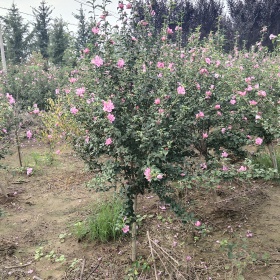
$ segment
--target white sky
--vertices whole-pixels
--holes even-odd
[[[52,6],[53,10],[51,17],[54,18],[62,16],[63,20],[69,23],[68,27],[70,31],[74,31],[75,33],[77,27],[75,26],[78,22],[76,18],[74,18],[73,13],[77,14],[80,8],[81,4],[80,2],[86,3],[88,0],[46,0],[47,6]],[[5,10],[11,8],[13,1],[19,9],[20,12],[27,14],[20,14],[24,19],[26,23],[31,21],[32,22],[34,18],[32,16],[32,7],[38,8],[40,4],[41,0],[0,0],[0,16],[6,16],[9,10]],[[117,6],[119,0],[111,0],[112,3],[106,8],[114,14],[107,18],[111,23],[115,24],[118,18]],[[84,10],[89,11],[92,9],[89,6],[83,5]],[[102,0],[97,0],[95,4],[102,4]],[[90,14],[86,13],[89,18]],[[125,4],[128,1],[124,1]]]
[[[78,23],[78,19],[74,18],[73,13],[77,15],[80,8],[81,4],[77,2],[82,2],[86,3],[88,1],[86,0],[46,0],[47,6],[52,6],[53,10],[51,17],[53,18],[62,16],[63,20],[69,23],[68,27],[70,31],[75,31],[77,26],[73,25]],[[5,9],[10,9],[13,1],[21,13],[28,13],[26,14],[21,14],[25,21],[26,22],[33,21],[32,12],[32,7],[38,8],[40,4],[41,0],[0,0],[0,16],[6,16],[9,11]],[[111,16],[108,18],[111,22],[115,23],[118,17],[117,7],[118,3],[118,0],[111,0],[112,3],[108,6],[108,10],[114,13],[115,17]],[[87,11],[91,11],[91,8],[83,4],[83,9]],[[95,4],[102,4],[102,0],[97,0]],[[91,15],[87,13],[88,18]]]

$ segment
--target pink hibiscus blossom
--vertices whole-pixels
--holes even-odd
[[[152,179],[151,173],[151,169],[150,168],[146,168],[144,172],[145,177],[150,183]]]
[[[32,133],[29,129],[26,133],[27,138],[30,140],[31,139],[33,134]]]
[[[90,62],[98,67],[102,66],[103,65],[103,61],[97,54],[94,59],[90,60],[92,61]]]
[[[113,123],[115,119],[115,116],[112,114],[108,114],[107,117],[110,122]]]
[[[103,111],[111,113],[114,108],[115,108],[114,105],[111,100],[107,101],[103,101]]]
[[[183,86],[179,86],[177,89],[177,93],[183,95],[185,95],[185,88]]]
[[[113,141],[112,140],[111,138],[107,138],[105,142],[106,147],[107,146],[111,145]]]
[[[259,137],[255,139],[255,144],[257,145],[261,145],[263,143],[263,139]]]
[[[123,59],[119,59],[117,63],[117,67],[119,68],[123,68],[125,64],[124,60]]]

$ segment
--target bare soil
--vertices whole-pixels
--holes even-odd
[[[205,230],[198,229],[192,224],[183,225],[168,206],[161,206],[158,198],[150,193],[139,198],[139,213],[147,216],[139,227],[138,242],[138,255],[143,257],[137,262],[138,266],[132,266],[130,259],[130,235],[125,233],[120,240],[106,243],[84,241],[80,242],[73,233],[73,225],[87,218],[94,204],[109,197],[111,193],[97,193],[85,187],[85,183],[94,175],[86,172],[83,164],[71,150],[61,147],[61,154],[57,155],[51,165],[46,159],[47,147],[31,141],[23,149],[23,158],[26,166],[35,165],[33,174],[29,176],[16,170],[9,173],[7,183],[8,198],[0,193],[0,206],[2,213],[0,220],[0,279],[63,279],[78,280],[95,279],[123,279],[134,276],[130,279],[220,279],[276,280],[280,278],[280,186],[275,182],[266,182],[258,181],[245,184],[241,182],[225,185],[213,190],[207,190],[200,186],[193,190],[188,190],[181,198],[190,211],[206,226]],[[4,163],[14,168],[18,167],[17,155],[13,154],[5,159]],[[57,257],[45,258],[52,250]],[[154,255],[157,278],[150,253]],[[42,256],[35,261],[36,250]],[[145,270],[145,264],[150,266],[149,270]],[[64,260],[57,260],[64,254]],[[4,170],[0,176],[5,177]],[[147,235],[149,231],[150,243]]]

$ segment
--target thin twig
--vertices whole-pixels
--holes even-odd
[[[152,240],[150,241],[155,245],[161,250],[162,250],[163,254],[164,253],[171,259],[179,266],[179,262],[176,260],[169,254],[160,246],[155,242]]]
[[[97,270],[100,264],[100,261],[96,266],[91,272],[85,280],[88,280],[93,273]]]
[[[39,276],[33,276],[33,279],[36,280],[42,280],[44,279],[37,277]]]
[[[149,235],[149,231],[147,231],[147,235],[149,243],[149,245],[153,261],[154,271],[155,275],[155,279],[158,280],[157,270],[154,256],[153,251],[153,250],[150,237]]]
[[[5,269],[9,269],[20,268],[25,267],[31,265],[33,261],[31,261],[25,264],[8,267],[5,267]]]
[[[83,261],[80,275],[80,280],[82,280],[85,266],[86,261],[85,257],[83,257]]]

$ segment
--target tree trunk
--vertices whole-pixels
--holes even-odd
[[[136,242],[137,238],[136,237],[137,233],[136,222],[135,220],[132,225],[132,253],[131,258],[132,262],[135,262],[137,257],[137,247]],[[137,207],[137,196],[136,194],[133,200],[133,205],[134,215],[136,215]]]
[[[18,128],[16,128],[15,133],[16,138],[16,142],[18,154],[18,156],[20,167],[22,167],[22,162],[21,153],[20,140],[19,142]]]
[[[273,168],[277,170],[277,174],[278,172],[278,168],[277,159],[274,147],[272,143],[269,143],[267,146],[269,151],[271,160],[272,160]]]

